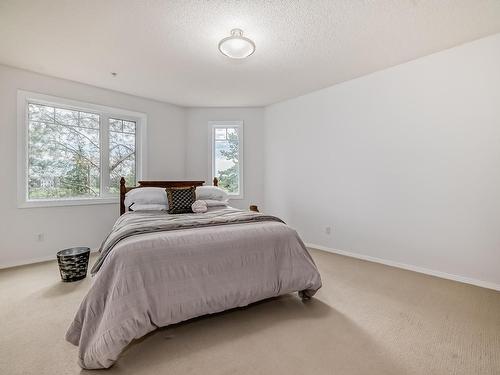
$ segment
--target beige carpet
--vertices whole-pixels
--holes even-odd
[[[64,341],[64,335],[76,309],[90,284],[90,280],[68,284],[60,282],[56,263],[52,262],[0,271],[0,371],[1,375],[32,374],[48,375],[71,374],[273,374],[385,374],[500,374],[500,293],[489,290],[314,250],[313,255],[321,271],[324,285],[315,299],[304,305],[295,294],[267,301],[246,308],[206,317],[156,331],[131,345],[112,369],[105,371],[81,371],[76,363],[77,348]]]

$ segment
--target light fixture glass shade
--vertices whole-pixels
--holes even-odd
[[[232,29],[231,32],[231,36],[221,40],[218,46],[220,52],[227,56],[231,58],[238,59],[242,59],[247,57],[254,53],[255,49],[255,45],[253,41],[243,36],[243,31],[239,29]]]

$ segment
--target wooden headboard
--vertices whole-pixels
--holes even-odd
[[[120,215],[122,215],[126,212],[125,201],[125,196],[128,191],[138,188],[145,187],[157,187],[164,188],[175,187],[179,187],[202,186],[204,183],[204,181],[139,181],[138,186],[134,187],[125,187],[125,178],[122,177],[120,180]],[[214,186],[218,186],[218,179],[214,178],[213,182]]]

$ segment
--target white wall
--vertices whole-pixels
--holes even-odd
[[[54,257],[57,250],[70,246],[79,245],[96,248],[108,232],[119,213],[117,204],[108,205],[74,206],[47,208],[17,209],[16,171],[17,90],[21,89],[66,98],[142,112],[148,114],[148,148],[148,173],[145,177],[151,179],[183,179],[185,171],[184,145],[185,141],[185,109],[168,104],[140,98],[73,82],[49,77],[0,65],[0,169],[2,177],[0,183],[0,267],[17,264]],[[36,240],[36,233],[44,233],[45,240],[41,242]]]
[[[500,285],[500,34],[499,34],[300,97],[266,107],[266,176],[265,191],[267,211],[280,215],[299,230],[305,241],[327,247],[484,281]],[[324,227],[332,225],[332,235],[325,234]]]
[[[186,137],[186,178],[191,179],[202,179],[211,185],[211,175],[209,143],[210,135],[208,122],[220,120],[226,121],[233,120],[244,120],[244,125],[244,197],[240,200],[231,200],[231,206],[247,209],[250,204],[256,204],[262,207],[264,202],[264,165],[265,161],[264,148],[264,108],[187,108]]]

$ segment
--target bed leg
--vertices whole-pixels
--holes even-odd
[[[299,291],[298,293],[299,297],[303,300],[301,301],[307,301],[311,299],[312,298],[306,290],[302,290],[304,291]]]

